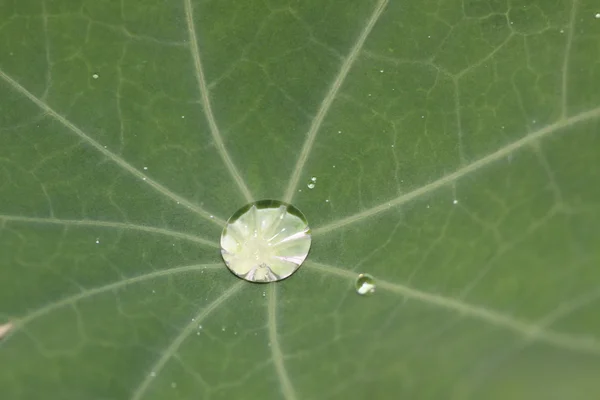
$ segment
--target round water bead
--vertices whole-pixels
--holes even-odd
[[[355,285],[356,290],[358,294],[363,295],[369,295],[374,293],[376,287],[374,278],[368,274],[359,274],[356,280]]]
[[[247,205],[236,211],[228,221],[222,233],[221,240],[221,250],[222,256],[228,268],[237,276],[251,282],[271,282],[285,279],[297,270],[307,257],[311,244],[311,232],[305,217],[297,208],[289,204],[274,200],[261,200]]]

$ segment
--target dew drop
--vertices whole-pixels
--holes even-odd
[[[313,177],[315,176],[311,177],[311,181],[314,182],[318,181],[317,180],[317,177]]]
[[[289,204],[274,200],[261,200],[247,205],[236,211],[228,221],[221,237],[221,254],[229,270],[239,277],[251,282],[271,282],[285,279],[297,270],[307,257],[311,243],[311,232],[305,217],[298,209]]]
[[[148,167],[146,166],[143,167],[144,170],[148,170]]]
[[[202,325],[199,325],[198,328],[200,330],[203,328]]]
[[[363,295],[369,295],[374,293],[376,287],[374,279],[371,275],[367,274],[359,274],[356,280],[355,285],[356,290],[358,294]]]
[[[453,204],[458,204],[458,200],[456,199],[454,199],[453,202]]]
[[[600,13],[596,13],[595,16],[596,19],[600,19]]]
[[[310,189],[314,189],[315,188],[315,184],[312,182],[308,184],[307,183],[307,187]]]
[[[227,330],[225,329],[227,328],[223,326],[221,329],[223,331]]]
[[[98,239],[96,239],[95,243],[98,244],[100,243],[100,240]]]
[[[99,77],[100,76],[96,73],[95,72],[92,76],[93,79],[98,79]]]

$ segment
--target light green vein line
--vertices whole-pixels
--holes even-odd
[[[194,62],[196,77],[202,99],[204,112],[208,121],[211,134],[216,145],[218,151],[225,164],[227,169],[241,191],[247,202],[250,203],[254,201],[251,193],[244,181],[227,151],[221,134],[216,122],[216,120],[212,110],[208,88],[203,71],[193,18],[193,8],[191,0],[184,0],[187,25],[189,37],[189,43],[190,49]]]
[[[394,207],[402,205],[410,201],[451,183],[496,161],[505,158],[510,154],[554,132],[588,120],[600,117],[600,107],[596,108],[559,121],[533,132],[514,142],[450,174],[410,192],[389,200],[376,206],[317,228],[312,231],[314,236],[338,229],[345,226],[362,221],[370,217],[389,210]]]
[[[24,217],[20,216],[4,215],[0,215],[0,220],[14,222],[40,224],[46,224],[70,226],[77,226],[107,228],[111,228],[138,231],[168,236],[189,241],[216,248],[221,248],[218,243],[200,237],[166,229],[148,226],[126,223],[92,220],[68,220],[52,218]]]
[[[377,288],[386,290],[420,302],[448,310],[504,328],[517,333],[531,340],[536,340],[559,347],[579,352],[600,354],[600,344],[595,338],[578,338],[572,335],[547,330],[542,326],[521,321],[493,310],[473,305],[451,298],[418,290],[401,284],[392,283],[375,277]],[[306,266],[322,272],[343,277],[354,280],[358,277],[356,273],[333,266],[312,261],[305,261]]]
[[[161,356],[152,366],[144,379],[133,393],[130,400],[140,400],[156,377],[164,367],[171,357],[175,355],[181,345],[192,332],[196,330],[199,324],[221,305],[225,302],[241,289],[247,283],[244,281],[239,281],[233,285],[207,306],[201,309],[199,313],[193,318],[189,324],[185,326],[181,332],[169,345],[163,352]]]
[[[295,391],[290,379],[284,363],[284,358],[279,341],[277,330],[277,284],[269,284],[268,287],[269,292],[268,309],[268,329],[270,346],[272,359],[281,385],[281,390],[285,400],[296,400],[297,398]]]
[[[561,114],[562,118],[566,117],[567,113],[568,91],[568,84],[569,62],[575,27],[575,20],[577,12],[578,0],[573,0],[572,7],[570,13],[569,23],[566,42],[564,58],[563,59],[561,82]]]
[[[225,221],[215,216],[198,206],[171,191],[150,178],[135,168],[123,159],[106,148],[53,109],[47,104],[26,89],[16,81],[1,70],[0,71],[0,77],[4,80],[18,92],[29,99],[47,114],[59,122],[110,160],[135,177],[147,184],[155,190],[166,197],[180,204],[204,218],[220,226],[225,226]]]
[[[51,303],[36,310],[19,319],[13,321],[16,331],[35,319],[45,315],[54,310],[77,302],[83,299],[126,286],[160,277],[168,276],[180,273],[192,271],[201,271],[207,269],[218,269],[224,266],[220,263],[212,264],[199,264],[166,269],[124,279],[120,281],[111,283],[97,288],[87,289],[76,294]]]
[[[292,201],[301,174],[308,159],[318,132],[323,121],[326,115],[345,79],[361,51],[366,40],[387,5],[388,0],[380,0],[375,9],[344,62],[341,66],[339,71],[322,102],[316,116],[312,122],[308,132],[302,149],[289,181],[289,183],[284,195],[284,201],[288,203]]]

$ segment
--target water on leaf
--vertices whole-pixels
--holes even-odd
[[[237,276],[251,282],[271,282],[285,279],[297,270],[307,257],[311,243],[311,232],[305,217],[298,209],[289,204],[273,200],[262,200],[244,206],[229,219],[221,237],[221,250],[222,256],[228,268]]]
[[[369,295],[374,293],[376,288],[375,280],[371,275],[367,274],[359,274],[356,280],[355,285],[356,290],[358,294],[363,295]]]

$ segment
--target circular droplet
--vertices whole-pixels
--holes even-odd
[[[228,268],[237,276],[251,282],[270,282],[282,280],[288,277],[297,270],[307,257],[311,243],[311,232],[305,217],[298,209],[289,204],[274,200],[261,200],[247,205],[236,211],[228,221],[221,237],[221,250],[222,256]]]
[[[307,184],[307,186],[309,189],[313,189],[315,187],[315,183],[311,182],[312,183]]]
[[[93,79],[98,79],[99,77],[100,76],[96,73],[95,72],[92,76]]]
[[[376,287],[374,278],[368,274],[359,274],[356,280],[355,285],[356,290],[358,294],[363,295],[369,295],[374,293]]]

